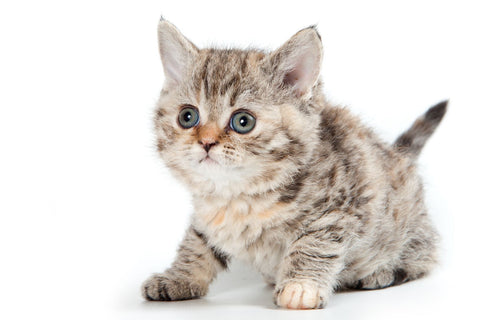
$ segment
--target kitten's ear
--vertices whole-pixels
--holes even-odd
[[[269,58],[274,75],[282,86],[287,86],[292,88],[297,96],[300,97],[310,94],[312,88],[318,80],[322,58],[322,53],[323,49],[321,39],[319,35],[314,27],[310,27],[300,31],[293,36],[282,46],[271,54]]]
[[[159,49],[167,84],[179,84],[185,76],[188,68],[198,55],[198,48],[180,33],[176,27],[168,21],[161,19],[158,26]]]

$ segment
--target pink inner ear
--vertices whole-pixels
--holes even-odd
[[[293,68],[285,74],[283,79],[283,83],[288,86],[293,87],[296,92],[299,96],[307,92],[314,84],[318,75],[319,62],[317,62],[318,58],[318,54],[315,52],[308,52],[308,50],[305,54],[297,56],[293,62]]]
[[[162,62],[165,69],[166,76],[177,83],[180,82],[183,75],[183,67],[181,63],[182,62],[178,60],[182,58],[180,55],[175,56],[175,52],[171,52],[167,50],[166,49],[164,55],[163,53]]]

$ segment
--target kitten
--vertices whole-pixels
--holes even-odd
[[[204,296],[218,272],[225,270],[233,257],[250,263],[262,274],[266,282],[274,285],[274,301],[278,306],[296,309],[323,308],[334,290],[347,288],[368,289],[383,288],[421,277],[428,273],[437,262],[437,234],[431,224],[424,204],[422,183],[416,172],[416,159],[426,141],[440,122],[446,111],[447,100],[431,108],[390,146],[384,143],[345,109],[330,105],[322,94],[322,83],[319,77],[322,54],[321,38],[313,27],[301,30],[276,51],[199,49],[187,39],[169,22],[162,20],[158,28],[160,52],[165,74],[165,83],[159,99],[155,120],[158,151],[168,167],[192,192],[195,212],[172,267],[161,274],[155,274],[142,285],[143,296],[148,300],[182,300]]]

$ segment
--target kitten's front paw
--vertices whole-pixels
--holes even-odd
[[[145,299],[151,301],[167,301],[184,300],[197,298],[205,295],[207,291],[207,288],[200,285],[191,283],[187,280],[176,279],[174,280],[163,274],[154,274],[142,284],[142,294]]]
[[[296,280],[290,281],[278,287],[275,291],[275,302],[278,306],[291,309],[313,309],[322,308],[326,305],[327,293],[323,290],[314,282],[306,280]]]

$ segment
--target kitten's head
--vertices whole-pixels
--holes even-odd
[[[164,86],[159,99],[155,120],[158,149],[167,166],[197,194],[212,194],[230,196],[242,193],[253,194],[277,188],[288,181],[309,159],[316,140],[319,121],[319,104],[314,102],[320,89],[319,73],[322,55],[321,40],[314,28],[307,28],[298,32],[276,51],[269,53],[256,50],[237,50],[199,49],[181,34],[171,23],[162,20],[158,28],[160,52],[165,76]]]

